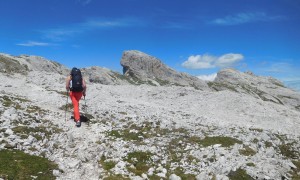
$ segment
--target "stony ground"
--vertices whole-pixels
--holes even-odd
[[[65,113],[67,101],[64,88],[64,77],[57,74],[43,73],[33,71],[26,77],[19,75],[0,75],[0,81],[5,83],[0,84],[0,149],[19,149],[30,154],[45,157],[59,165],[52,173],[59,179],[199,179],[300,179],[300,171],[300,112],[296,110],[249,96],[228,91],[212,92],[196,90],[192,88],[178,87],[156,87],[143,85],[139,86],[112,86],[96,84],[89,84],[86,99],[81,101],[81,110],[84,122],[80,128],[75,127],[70,109]]]

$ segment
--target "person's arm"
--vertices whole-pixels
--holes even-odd
[[[82,80],[83,92],[83,96],[86,96],[86,89],[87,89],[85,80],[83,78]]]
[[[69,91],[70,89],[70,84],[71,76],[68,76],[66,79],[66,90]]]

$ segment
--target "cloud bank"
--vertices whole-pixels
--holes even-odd
[[[225,25],[223,26],[232,25],[244,24],[247,23],[264,21],[270,21],[281,20],[285,18],[282,16],[268,16],[266,13],[262,12],[256,12],[254,13],[241,13],[234,15],[230,15],[223,18],[219,18],[215,19],[211,22],[211,24],[220,25]]]
[[[89,19],[85,21],[75,24],[70,24],[67,26],[60,27],[56,28],[41,30],[40,33],[42,33],[43,37],[54,41],[60,41],[64,40],[68,37],[72,37],[81,34],[89,32],[94,30],[98,30],[112,28],[117,28],[136,27],[143,26],[144,22],[137,18],[131,17],[126,17],[122,18],[115,18],[117,19],[109,18],[97,18]]]
[[[190,69],[206,69],[220,67],[220,68],[231,67],[235,65],[240,61],[244,59],[244,57],[242,54],[238,54],[228,53],[230,54],[225,54],[219,57],[206,54],[202,55],[200,55],[190,56],[187,61],[183,62],[182,65],[184,67]]]
[[[29,41],[25,43],[20,43],[16,45],[21,46],[32,47],[35,46],[50,46],[54,44],[52,44],[43,42]]]

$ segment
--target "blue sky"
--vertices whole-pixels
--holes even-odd
[[[98,66],[105,67],[121,72],[120,59],[124,50],[139,50],[159,58],[166,64],[176,70],[194,75],[204,75],[208,76],[218,72],[221,68],[232,67],[242,71],[250,70],[258,75],[271,76],[284,81],[300,80],[300,0],[294,0],[202,0],[102,0],[0,0],[0,10],[0,52],[16,55],[25,54],[42,56],[48,59],[57,61],[69,67],[75,66],[80,67]]]

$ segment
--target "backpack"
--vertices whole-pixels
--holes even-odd
[[[76,92],[82,92],[83,90],[82,82],[82,78],[81,71],[79,69],[75,68],[73,68],[70,75],[71,75],[72,78],[71,83],[71,91]]]

